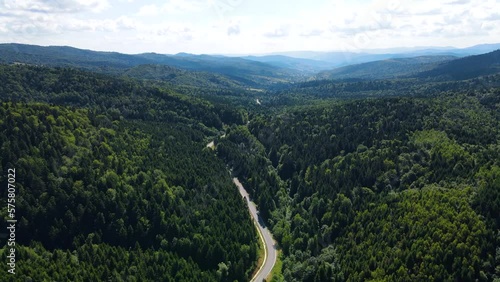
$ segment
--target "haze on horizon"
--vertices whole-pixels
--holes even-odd
[[[406,0],[339,0],[322,0],[296,1],[276,0],[271,2],[262,0],[165,0],[161,1],[115,0],[28,0],[24,1],[4,0],[0,2],[0,43],[20,43],[42,45],[64,45],[93,50],[132,53],[152,52],[169,54],[181,52],[200,54],[251,54],[306,50],[315,51],[356,51],[370,49],[423,46],[442,46],[467,47],[478,44],[497,43],[500,36],[500,0],[449,0],[438,2],[431,0],[414,1]]]

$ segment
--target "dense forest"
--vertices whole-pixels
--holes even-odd
[[[166,90],[144,87],[137,83],[63,69],[56,70],[36,67],[2,67],[2,99],[11,101],[2,103],[0,109],[0,136],[2,147],[1,169],[16,168],[17,193],[16,204],[18,210],[17,243],[22,246],[19,250],[18,279],[30,278],[36,281],[49,279],[77,281],[120,280],[205,281],[244,281],[249,277],[256,261],[257,235],[243,202],[232,183],[224,163],[205,147],[207,137],[212,136],[221,128],[221,120],[232,115],[216,111],[210,103],[181,97]],[[6,210],[2,210],[2,217],[6,217]],[[1,264],[4,272],[7,265]]]
[[[271,281],[500,281],[500,83],[498,52],[460,59],[426,58],[425,71],[413,76],[367,79],[344,77],[290,83],[277,75],[275,81],[239,70],[237,79],[209,70],[193,71],[149,63],[154,54],[144,54],[129,62],[115,53],[110,55],[121,71],[96,71],[86,63],[80,68],[11,64],[0,65],[0,146],[0,183],[7,183],[7,169],[16,168],[17,276],[0,275],[0,281],[249,281],[256,267],[259,255],[258,234],[231,177],[239,177],[274,235],[280,250],[281,272],[273,274]],[[391,65],[385,73],[397,73],[400,66],[387,62],[353,68],[364,75],[374,66]],[[7,190],[0,189],[0,217],[7,219]],[[412,64],[411,73],[417,73],[419,61],[402,60],[403,67]],[[60,55],[45,53],[44,61]],[[4,258],[9,250],[3,246],[0,256]],[[30,54],[14,54],[29,61]],[[260,89],[248,88],[258,80]],[[205,146],[214,139],[214,150]],[[8,266],[2,262],[1,271],[6,272]],[[78,60],[69,60],[74,67]]]
[[[499,88],[472,82],[448,82],[450,89],[467,84],[471,87],[451,90],[434,95],[421,88],[419,97],[390,97],[373,99],[326,100],[302,106],[288,106],[278,114],[256,114],[247,126],[231,128],[227,137],[219,140],[218,151],[222,157],[235,164],[235,172],[245,179],[252,195],[260,205],[261,213],[266,216],[283,251],[283,278],[274,277],[276,281],[352,281],[374,280],[403,281],[489,281],[500,278],[499,218],[500,210],[500,188],[498,178],[500,163],[500,133]]]

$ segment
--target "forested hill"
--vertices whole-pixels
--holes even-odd
[[[167,55],[151,53],[129,55],[115,52],[102,52],[80,49],[64,46],[51,46],[45,47],[33,45],[15,44],[0,44],[0,63],[21,63],[54,67],[70,67],[112,74],[120,74],[130,68],[147,64],[164,65],[193,71],[212,72],[254,87],[278,82],[289,81],[301,76],[300,72],[291,69],[274,66],[265,63],[234,57],[213,56],[205,55]]]
[[[366,63],[347,66],[328,71],[321,72],[316,77],[319,79],[383,79],[414,76],[419,73],[433,69],[441,63],[456,59],[456,57],[450,56],[420,56],[422,57],[404,58],[400,58],[390,59]]]
[[[240,82],[221,75],[208,72],[199,72],[189,71],[165,65],[158,65],[149,64],[145,65],[141,65],[130,68],[122,72],[121,75],[127,77],[146,80],[159,81],[166,82],[178,86],[189,86],[209,88],[242,89],[246,87],[246,84]]]
[[[303,81],[309,76],[315,80],[330,79],[336,80],[343,79],[389,79],[410,77],[457,80],[498,73],[498,51],[459,59],[455,56],[421,52],[409,57],[412,53],[390,54],[373,54],[374,58],[385,58],[382,60],[370,59],[368,63],[350,65],[326,71],[336,65],[334,61],[302,59],[283,56],[263,56],[233,57],[185,54],[169,55],[149,53],[131,55],[114,52],[100,52],[64,46],[42,46],[19,44],[0,44],[0,62],[10,64],[16,63],[55,67],[69,67],[103,73],[126,76],[135,78],[167,81],[177,85],[199,85],[206,81],[207,86],[226,88],[257,88],[262,90],[277,84],[287,84],[291,82]],[[343,56],[352,56],[350,52]]]
[[[419,77],[436,77],[451,78],[456,80],[469,79],[475,77],[499,73],[500,71],[500,49],[492,52],[480,55],[466,57],[441,64],[436,68],[420,74]]]
[[[72,70],[25,66],[0,66],[0,143],[2,147],[0,165],[2,171],[13,168],[16,174],[16,235],[17,281],[108,281],[247,281],[255,266],[257,255],[257,235],[244,203],[231,181],[224,163],[205,147],[207,137],[216,135],[223,122],[233,122],[231,112],[220,112],[208,102],[176,94],[170,90],[144,86],[139,82]],[[6,207],[7,191],[3,188],[0,195],[2,206]],[[6,209],[1,208],[1,228],[5,230]],[[0,257],[6,257],[5,239],[1,239]],[[7,273],[7,264],[1,263],[0,271]],[[10,281],[8,275],[0,275],[0,281]],[[0,182],[6,183],[6,174],[1,173]]]
[[[16,101],[35,101],[90,108],[96,108],[105,112],[111,112],[118,116],[122,116],[127,119],[139,119],[151,121],[186,122],[204,126],[204,128],[212,128],[222,129],[222,122],[231,123],[243,123],[243,113],[237,108],[219,107],[201,99],[180,95],[170,89],[154,86],[131,79],[117,78],[82,71],[59,68],[54,69],[44,67],[13,65],[15,66],[0,65],[0,78],[4,83],[0,84],[0,90],[2,94],[2,99]]]
[[[444,80],[459,80],[468,79],[480,76],[495,74],[500,71],[500,49],[489,53],[461,58],[450,56],[437,55],[429,56],[421,56],[409,58],[395,58],[359,64],[350,65],[327,71],[323,71],[314,76],[315,79],[344,80],[350,79],[367,80],[375,80],[416,77],[420,79],[425,78]]]
[[[284,102],[294,100],[279,111],[267,112],[254,116],[247,126],[233,126],[225,137],[217,141],[217,152],[231,165],[259,206],[283,251],[283,271],[272,281],[497,281],[500,277],[500,181],[500,96],[499,79],[498,75],[474,80],[441,84],[418,81],[418,87],[403,92],[411,83],[396,89],[392,81],[353,83],[346,100],[332,99],[333,95],[322,89],[292,93],[281,93],[279,98],[268,106],[270,110]],[[366,98],[362,86],[376,86],[379,94]],[[393,97],[381,97],[388,90]]]
[[[489,53],[451,60],[447,57],[441,57],[442,61],[437,57],[429,57],[381,61],[345,67],[318,75],[315,79],[282,87],[271,98],[270,104],[277,105],[291,105],[309,103],[313,100],[317,102],[324,99],[341,98],[370,98],[409,96],[416,97],[432,97],[445,92],[455,92],[460,91],[471,92],[480,89],[486,90],[500,85],[500,50]]]

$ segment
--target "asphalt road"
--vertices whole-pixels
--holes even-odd
[[[249,196],[247,192],[237,178],[233,178],[233,181],[237,186],[241,195],[246,198],[249,210],[255,224],[258,228],[261,240],[263,239],[265,247],[265,257],[264,262],[257,273],[252,279],[251,281],[260,282],[264,280],[270,273],[275,264],[277,256],[277,252],[275,242],[268,228],[264,225],[264,221],[259,217],[255,203],[254,203],[249,200]]]

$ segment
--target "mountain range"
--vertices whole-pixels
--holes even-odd
[[[165,81],[175,84],[184,85],[244,88],[263,88],[270,85],[304,81],[314,79],[383,79],[416,76],[421,78],[438,76],[452,78],[472,77],[477,74],[489,74],[498,72],[498,52],[474,59],[474,56],[500,49],[500,44],[483,44],[461,49],[453,48],[435,48],[427,47],[363,51],[359,53],[347,52],[289,52],[267,55],[234,57],[218,55],[197,55],[185,53],[170,55],[153,53],[127,54],[86,50],[65,46],[41,46],[10,43],[0,45],[0,62],[9,64],[18,63],[58,67],[69,67],[144,79]],[[470,60],[478,62],[470,64]],[[466,72],[460,70],[466,67]]]
[[[448,62],[458,58],[453,56],[445,56],[437,55],[435,56],[422,56],[410,58],[396,58],[358,64],[346,66],[327,71],[320,72],[317,76],[317,78],[324,79],[344,79],[348,78],[367,79],[385,79],[390,78],[405,77],[417,74],[421,72],[433,69],[442,63]]]

